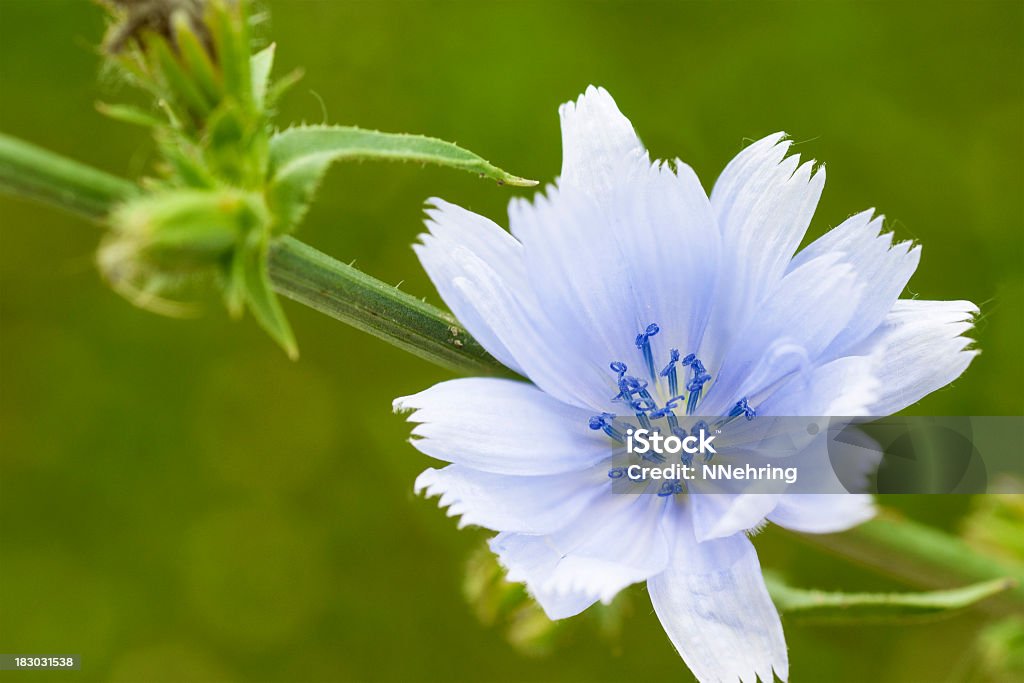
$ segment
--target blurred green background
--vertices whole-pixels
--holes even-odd
[[[447,377],[447,373],[298,305],[286,304],[303,354],[294,364],[249,320],[233,325],[214,307],[201,320],[169,320],[133,308],[102,285],[93,265],[97,228],[46,208],[0,197],[0,463],[0,652],[82,654],[82,672],[32,675],[32,680],[474,681],[687,679],[640,586],[630,590],[633,608],[620,637],[608,642],[586,623],[571,630],[551,657],[527,657],[510,646],[499,629],[480,625],[461,593],[464,564],[486,534],[464,531],[411,489],[415,476],[429,461],[405,443],[410,429],[390,411],[390,401]],[[920,414],[1020,414],[1022,410],[1024,162],[1024,6],[1021,2],[863,3],[362,2],[281,0],[266,3],[271,19],[261,32],[278,42],[278,73],[302,65],[308,75],[282,105],[280,121],[334,122],[429,134],[456,141],[517,174],[551,181],[561,164],[556,107],[593,83],[607,86],[655,155],[689,161],[709,187],[721,168],[748,141],[780,129],[793,135],[800,153],[828,162],[829,180],[811,231],[816,235],[864,207],[885,212],[898,237],[924,243],[924,259],[908,293],[934,299],[970,298],[984,308],[976,335],[983,353],[961,379],[911,409]],[[148,169],[153,149],[144,132],[101,118],[92,104],[130,97],[119,84],[97,79],[103,13],[85,0],[0,0],[0,129],[120,174],[136,176]],[[439,304],[410,247],[421,227],[423,199],[435,194],[500,220],[514,191],[445,170],[368,164],[335,167],[299,235],[319,249]],[[972,644],[984,615],[976,612],[925,625],[786,626],[794,681],[963,681],[976,673],[978,655]],[[799,584],[833,588],[882,589],[901,586],[768,530],[756,540],[764,565],[784,571]],[[963,497],[892,500],[914,517],[954,530],[972,502]]]

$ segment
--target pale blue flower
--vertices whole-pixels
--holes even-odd
[[[450,465],[425,471],[415,483],[467,523],[499,531],[490,544],[513,581],[522,581],[552,619],[569,617],[637,582],[646,581],[655,611],[688,666],[701,682],[788,678],[788,657],[779,617],[767,593],[749,533],[767,521],[811,534],[842,530],[868,519],[874,511],[867,495],[704,495],[670,490],[664,495],[613,495],[608,462],[622,429],[645,419],[685,420],[687,415],[750,417],[757,415],[887,415],[958,378],[975,354],[964,336],[977,309],[972,303],[898,299],[918,263],[921,248],[893,241],[870,211],[854,215],[798,253],[824,184],[824,170],[787,154],[790,143],[777,133],[745,148],[723,171],[709,197],[690,168],[681,162],[652,163],[632,127],[606,91],[590,87],[585,95],[561,108],[564,159],[559,182],[533,201],[514,200],[509,209],[511,234],[484,217],[435,199],[417,253],[448,307],[491,354],[532,383],[490,378],[456,379],[395,402],[396,409],[411,411],[415,448]]]

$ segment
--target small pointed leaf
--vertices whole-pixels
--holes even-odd
[[[251,65],[252,90],[254,102],[258,111],[266,107],[266,97],[275,55],[276,45],[272,43],[264,49],[253,55],[250,61]]]
[[[285,351],[292,360],[298,359],[298,350],[293,333],[276,296],[271,289],[267,267],[267,243],[265,235],[254,232],[251,237],[242,254],[246,299],[249,308],[258,322]]]
[[[436,164],[475,173],[508,185],[531,186],[537,182],[511,175],[476,155],[449,142],[417,135],[385,133],[351,127],[329,126],[306,126],[292,128],[276,134],[270,141],[270,163],[269,200],[279,222],[277,230],[283,232],[292,230],[301,218],[328,166],[337,160],[393,160]]]
[[[896,621],[930,616],[935,617],[951,614],[1015,587],[1017,583],[1011,579],[998,579],[969,585],[953,589],[908,593],[852,593],[830,592],[792,587],[771,572],[765,572],[765,580],[774,603],[779,611],[787,617],[816,621]]]
[[[147,128],[157,128],[165,125],[165,122],[153,115],[141,109],[130,105],[112,104],[101,102],[96,102],[96,108],[100,114],[117,121]]]

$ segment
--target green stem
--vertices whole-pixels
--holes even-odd
[[[275,289],[283,295],[391,343],[426,360],[465,374],[509,374],[450,315],[291,238],[282,238],[271,248],[270,273]],[[1020,582],[1012,594],[1017,601],[1024,601],[1024,567],[985,555],[949,534],[890,515],[885,515],[845,533],[830,535],[796,535],[803,540],[919,585],[937,586],[958,580],[978,581],[1008,576]],[[135,184],[67,159],[24,142],[0,135],[0,192],[33,199],[68,210],[94,221],[101,221],[114,205],[138,192]]]
[[[132,182],[100,171],[27,143],[0,133],[0,191],[13,195],[31,198],[49,205],[61,208],[93,220],[100,220],[106,215],[113,204],[135,193],[138,189]]]
[[[280,294],[391,343],[422,358],[459,373],[474,375],[511,375],[509,371],[490,355],[447,313],[337,260],[293,238],[285,237],[272,244],[268,267],[274,289]],[[25,142],[0,134],[0,192],[32,199],[67,210],[94,221],[102,221],[114,205],[138,192],[138,188],[131,182],[75,162]]]
[[[978,582],[1008,577],[1016,581],[1016,587],[1007,594],[1018,604],[1024,603],[1024,566],[1012,560],[997,558],[984,554],[959,538],[905,518],[891,511],[883,510],[877,518],[843,533],[822,535],[792,534],[796,538],[868,566],[880,572],[922,587],[945,587],[960,581]]]
[[[452,370],[466,374],[509,374],[508,370],[497,361],[450,316],[443,311],[339,261],[291,237],[280,238],[270,249],[269,269],[274,288],[278,293],[384,340],[408,352]]]

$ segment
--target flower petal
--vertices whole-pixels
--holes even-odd
[[[598,466],[582,473],[577,471],[547,476],[516,476],[479,471],[462,465],[453,464],[441,469],[427,469],[417,478],[415,489],[417,493],[425,491],[428,496],[441,495],[439,505],[448,508],[449,516],[461,516],[459,526],[476,525],[494,530],[535,534],[551,533],[575,519],[602,490],[599,485],[607,481],[607,466]]]
[[[588,429],[589,413],[557,401],[530,384],[511,380],[488,378],[466,378],[442,382],[418,394],[397,399],[394,403],[395,411],[412,410],[409,421],[419,423],[412,431],[412,444],[426,455],[490,473],[520,475],[547,475],[586,469],[611,455],[610,441],[602,434]]]
[[[907,242],[893,244],[893,233],[882,233],[883,217],[872,218],[873,210],[868,210],[852,216],[798,253],[789,266],[787,273],[814,259],[829,254],[842,254],[842,261],[853,266],[858,282],[865,285],[856,310],[851,317],[850,323],[834,340],[830,349],[835,356],[864,338],[883,321],[918,266],[921,250]]]
[[[668,562],[668,541],[660,525],[665,511],[665,499],[651,495],[611,494],[610,483],[584,512],[561,530],[549,535],[501,533],[491,541],[491,547],[508,571],[508,580],[525,582],[531,593],[540,601],[546,596],[580,594],[609,603],[620,590],[633,583],[645,580],[664,570]]]
[[[759,388],[752,383],[764,384],[764,379],[759,376],[766,350],[772,350],[779,340],[784,340],[787,346],[800,349],[801,353],[793,355],[789,366],[804,364],[803,357],[814,361],[825,351],[848,324],[857,307],[864,285],[858,284],[852,266],[840,262],[838,254],[829,254],[814,259],[787,274],[773,289],[770,295],[760,306],[757,315],[750,320],[727,351],[717,379],[700,409],[707,415],[723,414],[740,398]],[[763,413],[783,416],[788,413]]]
[[[916,402],[925,396],[953,381],[964,371],[979,351],[967,349],[974,341],[961,335],[971,328],[973,319],[978,312],[977,306],[969,301],[898,300],[883,323],[859,345],[860,350],[880,346],[884,348],[879,374],[882,384],[878,398],[869,406],[870,415],[890,415]]]
[[[806,494],[800,493],[781,496],[774,510],[767,516],[768,520],[790,530],[808,533],[831,533],[847,530],[870,519],[877,513],[872,497],[866,494]]]
[[[705,353],[711,358],[714,347],[727,345],[782,276],[808,227],[824,186],[825,174],[823,169],[813,172],[813,161],[800,165],[798,156],[786,157],[790,143],[778,132],[752,144],[737,155],[727,166],[715,184],[710,198],[722,236],[723,258],[731,261],[723,264],[719,308],[716,314],[713,343]]]
[[[714,300],[719,244],[709,202],[692,171],[681,163],[675,171],[665,165],[643,164],[629,181],[609,192],[603,202],[570,187],[552,188],[531,203],[524,200],[513,201],[509,210],[512,233],[523,242],[528,275],[537,303],[553,326],[565,332],[571,346],[564,353],[585,356],[605,376],[607,385],[615,393],[607,365],[613,361],[623,361],[638,375],[645,376],[643,355],[634,343],[636,335],[655,322],[662,330],[652,341],[659,364],[668,358],[670,348],[681,348],[685,354],[699,345]]]
[[[784,681],[788,676],[788,657],[780,619],[766,589],[755,550],[745,535],[739,535],[697,543],[686,519],[680,514],[672,560],[665,572],[647,581],[654,609],[667,633],[694,676],[703,683],[740,681],[752,683],[774,680],[772,672]]]
[[[522,374],[522,370],[512,355],[474,305],[455,284],[456,280],[464,275],[463,268],[455,256],[461,248],[493,265],[495,275],[510,292],[525,291],[525,268],[523,264],[521,244],[495,223],[479,215],[438,199],[432,199],[426,224],[431,233],[420,236],[421,243],[413,247],[423,266],[445,303],[456,317],[487,351],[508,367]]]
[[[732,536],[735,534],[756,529],[763,525],[766,517],[774,508],[780,496],[774,493],[743,493],[739,494],[721,493],[697,493],[690,496],[694,535],[699,542]]]
[[[824,417],[833,416],[862,416],[874,414],[871,407],[878,399],[882,391],[882,382],[878,381],[883,356],[877,348],[873,354],[850,356],[831,361],[816,368],[805,377],[801,377],[780,386],[778,390],[758,407],[763,415]]]
[[[610,94],[602,88],[591,86],[576,101],[563,104],[559,110],[562,128],[563,159],[561,180],[564,185],[576,187],[590,194],[599,195],[608,191],[624,178],[634,166],[631,162],[639,158],[646,158],[646,153],[630,122],[620,111]]]

